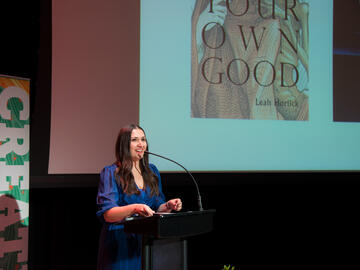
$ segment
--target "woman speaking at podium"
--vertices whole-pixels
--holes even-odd
[[[149,164],[147,151],[148,146],[144,130],[139,125],[131,125],[121,128],[115,145],[116,161],[113,165],[107,166],[101,171],[97,197],[97,204],[98,208],[97,215],[103,223],[102,229],[100,235],[97,270],[141,269],[141,235],[129,234],[125,233],[121,222],[126,218],[136,215],[147,217],[152,215],[156,212],[171,212],[172,210],[179,211],[182,207],[182,203],[180,199],[173,199],[166,202],[162,190],[160,174],[158,170],[153,164]]]

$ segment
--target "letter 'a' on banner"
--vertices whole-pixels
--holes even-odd
[[[28,79],[0,75],[0,269],[16,269],[21,270],[28,269],[28,237],[29,215],[29,148],[30,112],[29,108],[30,90],[30,80]]]

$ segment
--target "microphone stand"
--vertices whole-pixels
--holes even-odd
[[[196,181],[192,174],[182,165],[175,161],[166,157],[160,155],[147,151],[145,151],[145,153],[153,155],[167,160],[172,162],[176,164],[185,170],[191,178],[193,182],[194,183],[197,190],[198,202],[198,206],[200,211],[203,211],[202,203],[200,193],[197,182]]]

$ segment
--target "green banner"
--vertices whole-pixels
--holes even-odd
[[[5,76],[0,75],[0,248],[0,269],[12,269],[23,270],[28,268],[28,237],[29,215],[29,153],[30,145],[29,141],[30,117],[29,118],[30,81],[27,79]]]

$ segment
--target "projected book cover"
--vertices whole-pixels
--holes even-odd
[[[192,14],[191,83],[191,113],[193,118],[220,118],[245,119],[298,120],[305,121],[309,119],[308,57],[309,31],[308,19],[309,13],[309,1],[293,0],[251,0],[247,1],[239,0],[197,0]]]

